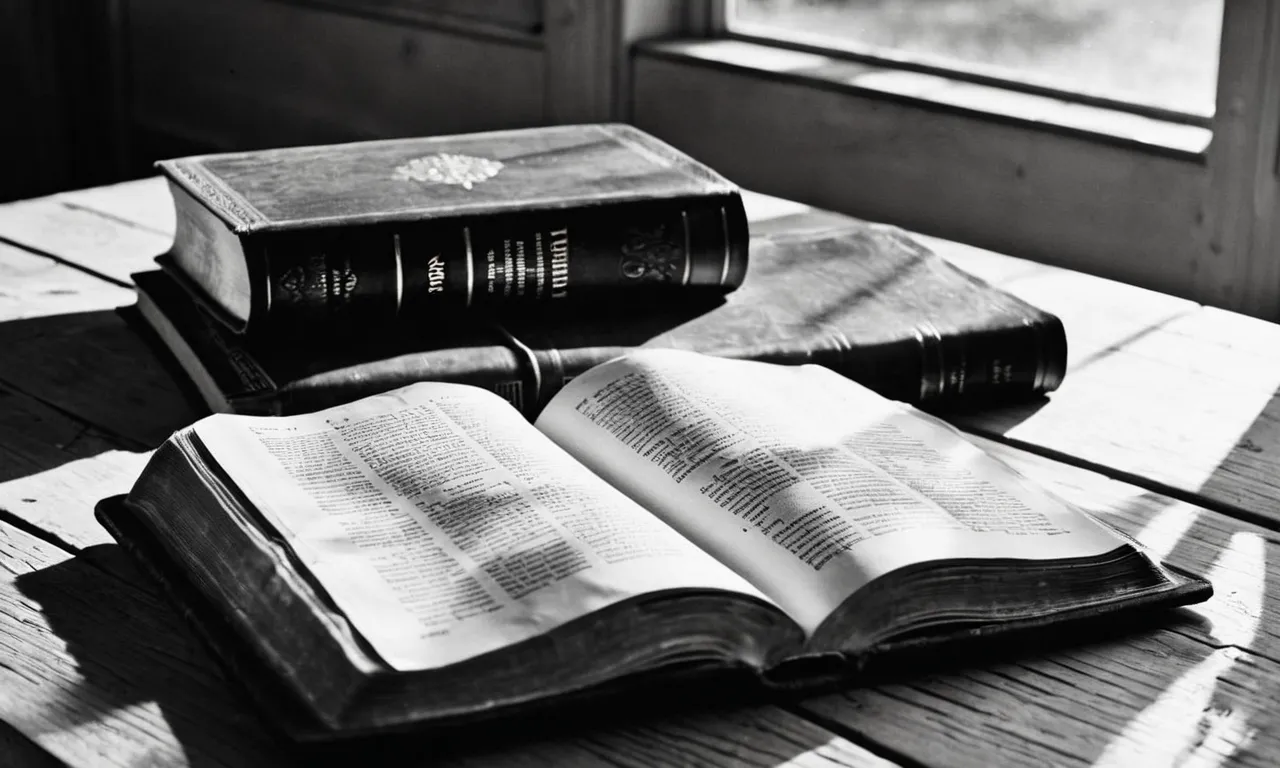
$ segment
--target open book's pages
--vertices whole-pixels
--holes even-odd
[[[755,587],[569,457],[495,394],[464,385],[422,384],[316,414],[282,418],[212,416],[175,435],[157,453],[129,495],[129,506],[145,520],[206,595],[239,623],[244,636],[332,728],[374,728],[422,718],[439,718],[566,692],[656,666],[697,661],[760,666],[773,646],[799,641],[799,631]]]
[[[1204,598],[1208,585],[1189,585],[1106,528],[981,452],[945,425],[816,366],[787,367],[658,349],[629,355],[589,370],[553,398],[534,426],[494,393],[460,384],[419,384],[309,415],[276,418],[217,415],[178,433],[159,449],[123,504],[242,640],[330,729],[349,732],[463,718],[584,691],[653,671],[750,669],[768,675],[791,660],[822,654],[849,662],[921,634],[1037,622],[1135,604],[1172,604]]]
[[[669,350],[651,350],[626,356],[597,367],[572,382],[543,413],[536,425],[576,458],[758,586],[807,632],[806,651],[861,654],[886,641],[945,624],[951,628],[1007,621],[1034,621],[1083,607],[1126,601],[1136,594],[1178,589],[1179,580],[1113,531],[986,454],[941,420],[890,400],[818,366],[791,367],[707,357]]]

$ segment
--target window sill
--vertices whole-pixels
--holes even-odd
[[[636,47],[646,55],[670,61],[693,63],[782,82],[800,83],[814,88],[888,100],[930,110],[955,114],[1132,148],[1194,162],[1202,163],[1212,134],[1209,128],[1041,95],[817,53],[731,38],[727,39],[645,42]]]

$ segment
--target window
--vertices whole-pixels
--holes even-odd
[[[954,0],[738,0],[727,5],[727,26],[735,32],[759,38],[810,39],[833,47],[942,68],[961,74],[967,72],[1118,102],[1205,117],[1213,115],[1223,0]]]
[[[629,119],[714,165],[748,188],[1012,254],[1099,274],[1271,319],[1280,319],[1280,255],[1277,248],[1276,144],[1280,142],[1280,4],[1254,0],[857,0],[688,0],[686,22],[680,32],[638,42],[632,52]],[[1002,8],[1000,25],[976,11]]]
[[[1280,142],[1280,3],[1272,0],[377,0],[224,0],[202,3],[128,0],[119,14],[122,114],[139,135],[231,148],[499,128],[553,122],[627,120],[692,153],[747,188],[965,243],[1106,276],[1280,321],[1280,242],[1277,147]]]

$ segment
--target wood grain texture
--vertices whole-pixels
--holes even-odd
[[[285,0],[300,5],[320,6],[385,20],[411,22],[444,29],[491,36],[506,31],[508,35],[535,35],[541,29],[543,22],[543,3],[539,0]]]
[[[0,514],[38,529],[76,549],[111,540],[91,516],[94,502],[105,496],[128,491],[148,454],[137,450],[147,439],[166,434],[181,424],[165,424],[150,431],[133,429],[133,425],[149,423],[148,404],[117,414],[116,424],[126,426],[124,439],[59,409],[85,399],[100,398],[105,376],[95,371],[76,370],[76,360],[85,358],[53,340],[43,341],[43,334],[89,312],[113,318],[112,308],[134,301],[131,291],[45,257],[0,244],[0,338],[30,334],[41,353],[72,367],[70,372],[45,378],[50,370],[17,357],[0,366],[0,382],[13,380],[28,388],[28,394],[0,383]],[[161,373],[155,366],[139,366],[134,357],[102,362],[116,368],[117,377],[134,370]],[[162,412],[188,419],[188,410],[162,407],[169,394],[156,399]],[[172,389],[172,385],[161,380],[152,391]],[[67,391],[81,390],[68,399]]]
[[[1280,408],[1272,396],[1280,387],[1280,329],[1270,324],[1113,281],[930,238],[926,242],[951,262],[1062,318],[1069,338],[1069,373],[1061,389],[1045,401],[953,417],[964,427],[989,436],[996,436],[1092,466],[1105,466],[1160,488],[1203,497],[1207,504],[1240,508],[1247,515],[1277,516],[1273,502],[1280,473],[1280,435],[1273,424]],[[115,245],[134,231],[113,218],[91,213],[112,203],[95,203],[58,214],[76,223],[65,232],[102,232],[98,237],[44,241],[63,255],[78,253],[94,271],[121,271],[115,262],[130,252]],[[43,324],[72,338],[95,332],[116,339],[115,346],[80,345],[82,360],[120,360],[120,345],[133,346],[132,333],[114,318],[62,315]],[[761,195],[746,196],[754,231],[772,222],[781,228],[824,227],[840,222],[839,217],[803,205]],[[60,368],[70,375],[78,366],[75,359],[30,367],[46,347],[24,332],[24,342],[0,348],[0,358],[42,377]],[[124,190],[152,202],[117,204],[116,209],[149,210],[164,198],[157,179]],[[113,295],[100,290],[104,306],[128,303],[123,292]],[[0,340],[17,338],[23,328],[0,326]],[[151,445],[169,433],[160,427],[145,433]],[[15,260],[13,249],[0,253],[0,270]],[[76,280],[67,269],[46,280]],[[29,392],[40,383],[9,383]],[[56,301],[56,287],[39,301]],[[0,287],[0,307],[11,293]],[[80,300],[69,296],[63,305],[72,306]],[[109,245],[93,251],[94,241]],[[29,257],[23,269],[35,269]],[[87,191],[79,200],[94,199]]]
[[[1073,371],[1110,354],[1178,319],[1200,312],[1201,306],[1192,301],[1087,274],[1049,265],[1030,262],[944,240],[917,236],[926,244],[955,265],[1061,318],[1068,337],[1068,372]]]
[[[1217,593],[1211,601],[1183,612],[1191,620],[1178,628],[947,674],[807,702],[801,709],[884,747],[907,744],[902,757],[928,764],[987,765],[998,742],[1003,762],[1031,765],[1219,764],[1268,765],[1279,747],[1267,734],[1274,733],[1275,660],[1280,658],[1277,634],[1277,537],[1274,531],[998,443],[984,444],[1026,474],[1139,537],[1159,555],[1213,580]],[[1277,328],[1271,324],[1047,265],[1017,266],[1017,261],[935,240],[929,244],[954,263],[1062,317],[1070,340],[1070,372],[1061,391],[1025,407],[952,418],[1005,441],[1139,479],[1144,485],[1177,489],[1191,498],[1274,518],[1276,491],[1274,394],[1280,383]],[[811,214],[791,208],[792,223]]]
[[[952,417],[961,427],[1085,465],[1106,468],[1111,473],[1252,519],[1280,520],[1275,500],[1280,491],[1280,325],[1088,275],[1045,266],[1034,273],[1007,275],[1005,266],[935,242],[934,247],[953,263],[991,280],[1020,298],[1058,315],[1066,326],[1069,343],[1068,374],[1061,388],[1044,401]]]
[[[189,764],[194,765],[272,764],[283,759],[186,629],[125,561],[91,514],[97,499],[129,490],[148,454],[121,449],[120,438],[0,384],[0,574],[16,578],[0,581],[0,660],[12,653],[21,663],[0,662],[0,718],[16,732],[17,743],[33,742],[71,765]],[[503,749],[490,744],[482,762],[489,765],[643,765],[695,755],[706,765],[770,764],[791,759],[798,766],[848,765],[880,768],[892,765],[821,728],[776,708],[766,707],[633,727]],[[90,310],[101,297],[88,288],[96,282],[111,301],[123,290],[45,258],[13,250],[2,263],[17,290],[13,310],[0,319],[0,335],[12,331],[16,317],[48,321],[51,299],[38,298],[50,284],[76,285],[78,301]],[[134,385],[155,392],[173,386],[165,377],[148,378],[150,350],[134,345],[115,362]],[[115,428],[131,419],[170,430],[188,421],[182,416],[158,423],[153,398],[116,402],[119,419],[104,419]],[[68,411],[103,420],[103,411],[90,400],[103,394],[90,377],[79,378],[80,390],[58,396]],[[43,335],[48,359],[83,357],[83,349],[69,349],[68,337]],[[61,548],[9,526],[5,519],[35,531]],[[480,756],[457,756],[456,765],[476,764]],[[420,758],[436,758],[434,746],[425,743]],[[48,362],[30,366],[47,371]],[[64,549],[83,553],[75,559]]]
[[[602,122],[618,119],[620,97],[618,71],[622,5],[627,0],[548,0],[545,30],[544,63],[545,71],[544,112],[546,120],[551,123]]]
[[[1230,645],[1280,663],[1280,535],[1274,528],[1252,524],[1120,481],[1091,470],[1076,467],[992,441],[974,438],[979,445],[1030,478],[1142,542],[1153,555],[1214,582],[1215,594],[1211,600],[1179,611],[1199,618],[1181,629],[1184,633],[1210,645]]]
[[[874,744],[895,746],[903,760],[931,766],[1123,766],[1270,766],[1277,751],[1275,710],[1280,701],[1275,662],[1205,645],[1176,632],[1161,629],[1118,641],[1079,643],[1051,652],[1014,654],[960,671],[926,674],[895,684],[853,690],[804,702],[798,709],[833,727],[845,728]]]
[[[175,4],[161,0],[132,0],[128,17],[134,119],[139,125],[220,149],[250,149],[374,138],[452,133],[540,124],[543,118],[543,53],[536,43],[482,39],[404,24],[395,24],[312,7],[254,0]]]
[[[748,187],[927,233],[1090,272],[1197,299],[1197,260],[1203,256],[1193,235],[1205,167],[1193,162],[964,114],[945,114],[899,100],[852,92],[846,80],[858,77],[857,65],[842,63],[833,71],[830,58],[742,43],[691,41],[641,45],[635,54],[634,123],[698,157]]]
[[[75,557],[0,521],[0,658],[0,720],[53,755],[73,766],[189,765],[194,766],[277,765],[299,757],[270,739],[257,716],[226,681],[191,632],[112,545],[94,547]],[[369,764],[642,766],[693,761],[705,766],[776,765],[888,768],[894,765],[814,724],[779,709],[767,706],[645,723],[541,742],[505,741],[500,734],[464,754],[443,754],[434,742],[400,745],[395,753],[362,755]]]
[[[187,425],[203,415],[175,386],[173,376],[145,341],[112,310],[100,310],[16,320],[0,324],[0,382],[63,411],[70,412],[110,433],[125,438],[140,447],[155,447],[178,426]]]
[[[1201,710],[1185,712],[1169,703],[1181,696],[1216,691],[1208,670],[1234,673],[1224,693],[1214,693],[1209,700],[1213,707],[1233,706],[1250,713],[1248,721],[1234,725],[1247,735],[1270,723],[1231,690],[1272,691],[1277,673],[1269,667],[1257,673],[1255,660],[1241,661],[1228,652],[1215,652],[1174,632],[1163,632],[1042,655],[1029,651],[1025,659],[829,696],[802,704],[800,709],[849,728],[850,732],[930,765],[987,764],[993,744],[1001,743],[1014,764],[1065,764],[1061,753],[1102,756],[1109,737],[1125,732],[1126,723],[1152,708],[1188,719],[1188,726],[1213,727],[1216,708],[1200,723]],[[1275,605],[1269,595],[1259,608],[1256,584],[1275,578],[1274,534],[1080,470],[996,444],[986,445],[1021,471],[1076,502],[1100,512],[1183,565],[1212,577],[1220,590],[1213,602],[1192,610],[1204,619],[1179,623],[1180,630],[1216,644],[1235,643],[1260,655],[1275,652]],[[726,765],[753,755],[758,766],[803,757],[796,765],[875,764],[855,761],[847,743],[830,735],[808,737],[811,727],[771,711],[719,713],[676,723],[613,731],[506,751],[470,753],[459,761],[465,765],[658,764],[682,755],[727,754]],[[1169,737],[1148,715],[1141,728],[1134,726],[1116,744],[1144,747]],[[1259,564],[1254,536],[1265,537],[1265,576],[1254,571]],[[1249,698],[1251,702],[1270,707],[1271,698]]]
[[[459,765],[647,765],[684,760],[709,765],[878,765],[880,760],[846,738],[919,765],[1270,765],[1280,750],[1280,570],[1280,533],[1012,447],[1010,439],[1085,464],[1130,464],[1146,484],[1188,482],[1201,462],[1222,470],[1195,491],[1217,499],[1233,493],[1259,509],[1275,496],[1269,453],[1279,439],[1256,409],[1268,410],[1280,376],[1276,326],[1039,265],[938,246],[947,258],[1062,315],[1073,338],[1072,370],[1060,392],[1019,420],[1002,411],[971,417],[987,433],[1012,435],[984,445],[1028,476],[1100,515],[1177,564],[1209,577],[1218,591],[1211,602],[1175,613],[1165,625],[1048,648],[1030,647],[997,659],[949,662],[952,666],[798,703],[790,715],[768,707],[666,720],[515,746],[496,743],[447,757]],[[146,453],[130,450],[195,415],[162,405],[178,394],[150,350],[107,307],[129,292],[67,266],[11,248],[0,256],[0,450],[0,698],[0,718],[16,733],[13,743],[32,744],[71,764],[136,763],[240,764],[273,758],[258,726],[170,610],[92,527],[91,502],[132,482]],[[1207,445],[1227,441],[1234,412],[1253,413],[1248,444],[1233,441],[1221,464]],[[77,556],[8,525],[6,520],[83,551]],[[424,745],[420,760],[443,757]],[[114,371],[103,379],[93,361]],[[1151,381],[1167,383],[1154,398]]]
[[[850,217],[783,198],[748,190],[743,193],[744,207],[752,236],[764,236],[783,233],[810,233],[843,228],[850,226]],[[925,245],[964,269],[998,287],[1018,277],[1043,274],[1076,274],[1066,270],[939,238],[909,233]]]
[[[53,198],[69,207],[88,211],[129,224],[172,238],[175,227],[175,213],[173,201],[166,181],[160,175],[132,181],[60,193]]]
[[[607,729],[583,735],[495,749],[482,744],[470,745],[444,759],[437,758],[432,765],[478,768],[589,766],[616,768],[648,768],[652,766],[747,766],[758,768],[894,768],[895,763],[875,755],[824,728],[775,706],[717,710],[678,718],[658,718],[642,724]]]
[[[1280,748],[1280,636],[1276,629],[1280,611],[1280,537],[1272,530],[1248,524],[1093,473],[995,443],[981,444],[1023,473],[1143,541],[1157,555],[1212,580],[1216,594],[1209,602],[1175,612],[1162,628],[1138,629],[1081,643],[1066,637],[1057,648],[1029,647],[977,663],[805,701],[798,710],[885,748],[895,748],[904,759],[928,765],[987,766],[998,756],[1001,765],[1271,765]]]
[[[122,449],[120,441],[91,425],[60,412],[28,396],[0,385],[0,518],[19,523],[26,530],[41,530],[43,537],[74,550],[110,542],[110,538],[93,517],[93,505],[103,497],[129,491],[149,454]]]
[[[1240,315],[1204,307],[1160,323],[1074,366],[1061,387],[1045,401],[954,417],[964,428],[1093,466],[1106,467],[1110,473],[1253,519],[1280,520],[1275,502],[1280,474],[1280,400],[1280,327]]]
[[[631,113],[632,79],[630,49],[633,44],[644,39],[675,36],[691,31],[687,3],[670,0],[546,0],[545,5],[544,55],[546,70],[546,119],[550,122],[576,122],[629,121]]]
[[[1143,485],[1249,518],[1280,521],[1276,499],[1280,494],[1280,325],[1090,275],[1022,260],[933,238],[924,241],[954,264],[1063,319],[1068,339],[1068,373],[1061,387],[1043,400],[948,417],[962,428],[1078,464],[1100,468]],[[821,228],[839,222],[834,215],[768,196],[748,195],[747,207],[754,231],[764,226]]]
[[[87,310],[112,308],[132,303],[134,298],[132,290],[108,282],[49,258],[0,242],[0,322],[63,314]]]
[[[1063,321],[1068,337],[1068,368],[1093,360],[1175,318],[1198,311],[1201,307],[1194,302],[1088,274],[1010,256],[948,240],[912,233],[913,237],[958,267],[1039,307],[1056,315]],[[778,231],[816,231],[847,225],[847,217],[796,202],[755,192],[746,192],[744,203],[753,236]]]
[[[1201,236],[1208,242],[1200,273],[1206,303],[1234,308],[1270,320],[1280,320],[1280,259],[1276,259],[1280,232],[1280,179],[1277,175],[1280,125],[1280,6],[1266,0],[1238,0],[1224,4],[1221,51],[1213,126],[1214,136],[1208,155],[1209,180],[1204,193],[1205,224]]]
[[[117,431],[144,442],[190,420],[155,405],[174,395],[172,381],[155,371],[148,348],[123,342],[133,333],[123,327],[115,343],[104,344],[96,334],[119,323],[114,313],[94,309],[117,301],[127,291],[40,256],[8,248],[0,262],[11,300],[0,304],[0,348],[21,357],[18,328],[36,328],[40,359],[0,360],[0,372],[26,382],[43,397],[58,401],[61,411],[0,383],[0,575],[0,621],[0,658],[19,660],[0,664],[0,718],[16,732],[15,743],[34,743],[72,765],[190,764],[225,765],[273,764],[282,758],[184,626],[122,558],[92,516],[93,503],[104,496],[128,491],[148,453],[121,449]],[[709,765],[769,764],[794,759],[796,765],[891,766],[828,731],[780,710],[768,707],[630,728],[502,750],[492,746],[484,764],[527,765],[641,765],[692,754]],[[113,349],[110,362],[124,383],[151,396],[133,399],[104,398],[102,382],[56,370],[65,364],[79,370],[85,357]],[[77,558],[2,521],[10,520],[82,555]],[[105,424],[108,431],[73,417],[72,412]],[[83,312],[66,313],[68,295]],[[457,764],[474,764],[475,755],[457,758]],[[433,756],[433,747],[424,744],[422,756]]]
[[[150,346],[114,312],[116,307],[133,303],[132,291],[111,284],[54,260],[13,248],[0,248],[0,355],[0,383],[126,440],[132,448],[155,447],[174,430],[204,415],[175,386],[173,377]],[[122,230],[126,227],[103,219],[104,223]],[[79,213],[81,219],[92,215]]]
[[[142,228],[125,225],[106,217],[65,205],[51,197],[0,205],[0,239],[69,263],[121,285],[130,285],[129,273],[154,268],[153,259],[170,248],[172,237]]]
[[[94,564],[93,558],[111,560],[120,574],[132,572],[115,545],[96,548],[93,557],[72,555],[0,522],[0,659],[0,720],[69,765],[137,766],[190,764],[211,766],[274,765],[280,758],[259,723],[236,701],[204,650],[157,594],[137,586],[139,575],[124,579]]]

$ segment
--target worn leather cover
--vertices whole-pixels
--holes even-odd
[[[925,406],[969,406],[1023,400],[1058,388],[1066,370],[1067,340],[1061,320],[951,265],[899,229],[843,217],[843,225],[818,231],[786,232],[752,238],[752,268],[741,289],[727,296],[683,296],[645,311],[628,302],[616,302],[610,310],[584,322],[569,312],[506,315],[503,325],[529,348],[538,364],[545,398],[591,367],[635,347],[671,347],[720,356],[787,364],[815,363],[826,366],[890,398]]]
[[[747,266],[745,213],[737,187],[715,171],[634,127],[618,124],[588,124],[207,155],[162,161],[156,166],[169,177],[175,197],[190,196],[200,205],[179,205],[199,218],[180,217],[173,252],[210,304],[231,309],[214,274],[225,271],[207,265],[229,259],[244,260],[250,304],[247,319],[233,312],[217,316],[239,332],[293,339],[320,335],[358,337],[400,327],[417,327],[459,312],[505,305],[543,305],[617,293],[646,293],[698,286],[728,292],[740,285]],[[220,225],[240,237],[240,248],[228,250],[209,232]]]
[[[690,293],[661,300],[616,301],[440,321],[429,334],[366,337],[358,346],[337,344],[261,343],[233,334],[201,312],[163,274],[152,272],[135,275],[136,284],[164,313],[208,371],[233,412],[285,414],[319,409],[422,380],[457,381],[492,388],[531,417],[570,379],[597,364],[637,347],[673,347],[724,356],[791,364],[822,364],[891,398],[929,407],[962,407],[1023,400],[1057,388],[1065,372],[1067,345],[1060,320],[958,269],[895,228],[842,218],[843,226],[815,232],[773,234],[752,239],[753,266],[742,287],[732,294]]]
[[[638,129],[623,124],[586,124],[204,155],[160,161],[156,167],[214,210],[238,234],[302,228],[412,221],[468,214],[493,214],[557,207],[732,193],[738,188],[718,173]]]
[[[483,727],[500,718],[512,723],[516,717],[541,733],[541,724],[572,717],[582,725],[596,718],[667,712],[710,703],[741,703],[825,692],[917,674],[926,669],[979,662],[1016,652],[1024,653],[1038,643],[1047,647],[1096,638],[1102,633],[1123,632],[1150,626],[1172,607],[1204,601],[1212,595],[1212,586],[1203,579],[1167,567],[1174,585],[1165,590],[1101,607],[1070,610],[1053,617],[953,630],[884,644],[855,659],[830,655],[799,658],[766,671],[737,668],[677,667],[633,676],[563,696],[504,707],[500,705],[442,721],[424,721],[386,732],[448,733]],[[366,739],[379,733],[329,730],[307,710],[301,699],[282,685],[244,637],[193,586],[138,517],[130,513],[122,495],[105,498],[94,508],[97,519],[148,575],[157,580],[173,603],[210,647],[231,678],[254,703],[271,726],[294,742],[319,744]]]

